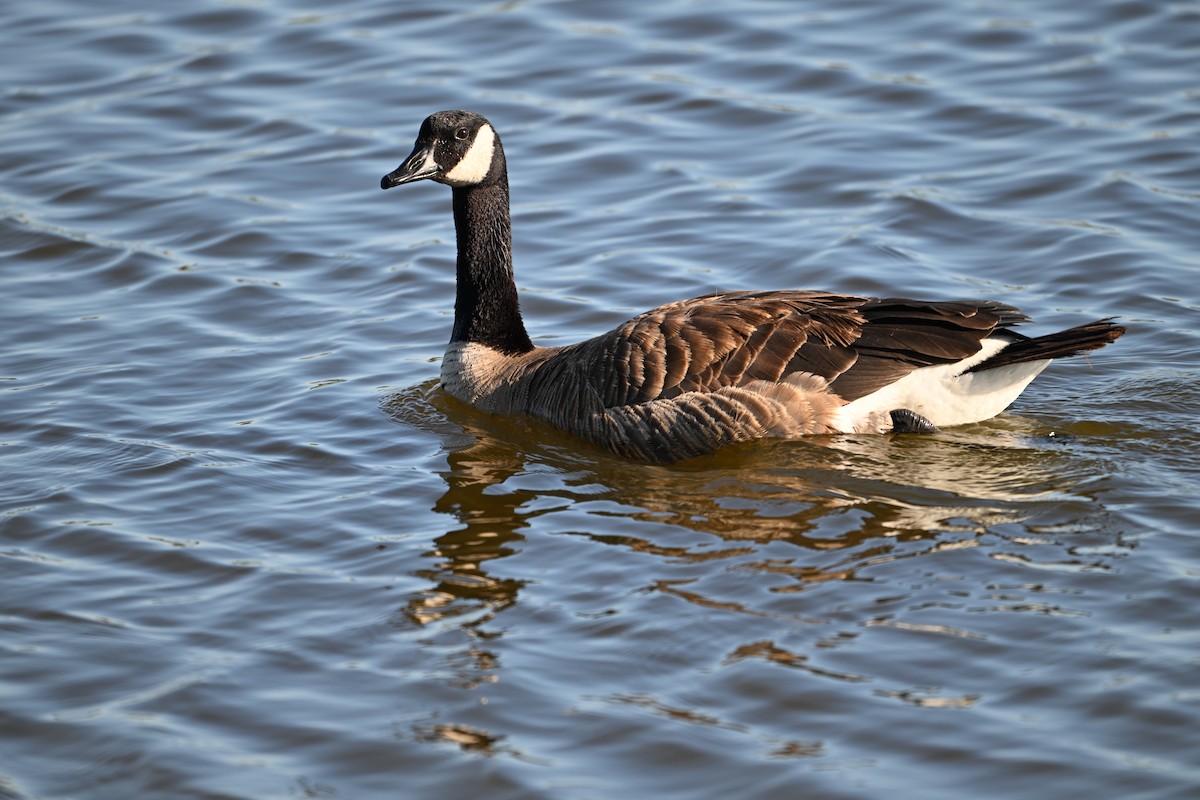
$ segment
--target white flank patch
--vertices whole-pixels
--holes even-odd
[[[464,186],[477,184],[485,178],[491,169],[495,145],[495,134],[490,125],[485,124],[480,127],[467,151],[457,165],[444,175],[443,181],[452,186]]]
[[[1049,359],[1022,363],[990,370],[961,374],[967,369],[993,356],[1010,343],[1000,338],[989,338],[982,342],[983,348],[980,353],[956,363],[916,369],[900,380],[843,406],[839,411],[835,424],[844,432],[876,432],[881,418],[889,425],[888,412],[899,409],[907,409],[923,416],[936,426],[945,427],[990,419],[1008,407],[1034,378],[1050,363]]]

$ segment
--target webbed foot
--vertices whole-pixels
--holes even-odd
[[[889,412],[893,424],[892,433],[908,433],[929,434],[936,433],[940,430],[925,417],[908,409],[896,409]]]

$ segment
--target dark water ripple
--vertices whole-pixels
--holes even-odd
[[[1197,729],[1197,379],[1200,14],[1193,5],[1124,0],[1091,3],[743,2],[734,12],[686,3],[404,3],[358,0],[325,10],[283,1],[195,4],[53,0],[4,11],[0,104],[0,333],[0,798],[595,797],[1191,797],[1199,786]],[[530,422],[482,417],[446,399],[434,380],[452,314],[454,235],[444,188],[381,195],[377,179],[403,157],[424,115],[447,106],[478,109],[497,122],[511,163],[518,277],[531,330],[545,344],[584,338],[653,304],[720,288],[816,287],[864,293],[1002,297],[1049,327],[1117,314],[1131,332],[1103,353],[1054,366],[1009,415],[918,440],[860,437],[747,445],[671,469],[618,462]]]

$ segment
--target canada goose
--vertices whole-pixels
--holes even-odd
[[[493,414],[527,414],[625,457],[666,463],[701,455],[728,444],[760,438],[859,432],[919,432],[991,418],[1008,407],[1051,360],[1103,347],[1125,331],[1107,319],[1030,339],[1012,328],[1029,319],[1009,305],[993,301],[930,301],[866,298],[816,291],[723,292],[659,306],[593,339],[562,347],[537,347],[530,341],[520,312],[512,265],[508,179],[501,141],[487,119],[468,111],[441,111],[423,121],[412,153],[380,182],[383,189],[426,179],[451,186],[457,241],[457,293],[453,331],[441,367],[441,384],[453,397]]]

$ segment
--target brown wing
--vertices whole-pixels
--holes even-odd
[[[634,318],[614,330],[582,345],[594,353],[599,392],[606,407],[640,403],[693,391],[711,391],[721,387],[741,385],[754,380],[776,381],[797,370],[812,372],[831,380],[855,362],[855,354],[850,345],[857,338],[863,320],[855,310],[863,300],[818,292],[718,293],[662,306]]]
[[[799,371],[823,377],[837,394],[848,401],[864,396],[920,367],[957,361],[977,353],[983,337],[1026,319],[1013,308],[992,302],[925,302],[896,299],[872,299],[810,291],[770,291],[715,294],[661,306],[636,317],[601,336],[561,350],[544,364],[531,391],[560,393],[569,385],[571,397],[560,398],[566,406],[615,408],[760,380],[774,382]],[[562,372],[575,373],[569,381]]]

